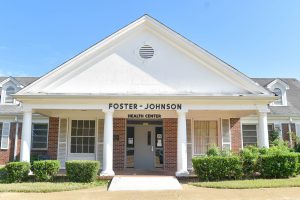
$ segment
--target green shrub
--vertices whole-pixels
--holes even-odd
[[[216,146],[213,146],[209,148],[207,152],[207,156],[220,156],[221,154],[221,149]]]
[[[268,149],[267,154],[269,155],[273,155],[284,154],[289,153],[294,150],[290,149],[292,148],[289,148],[288,143],[283,141],[284,140],[278,140],[273,143],[276,144],[272,146]]]
[[[222,149],[216,146],[212,146],[212,147],[208,149],[207,154],[207,156],[231,156],[232,154],[232,152],[228,149]]]
[[[75,182],[92,182],[96,180],[97,174],[98,173],[100,164],[99,161],[91,161],[81,160],[78,160],[74,161],[67,161],[66,164],[66,174],[70,181]]]
[[[269,136],[269,143],[271,146],[274,145],[274,141],[276,143],[277,140],[280,140],[280,135],[279,131],[273,130]]]
[[[193,167],[195,171],[195,172],[200,180],[209,181],[218,180],[233,179],[237,179],[241,178],[242,173],[242,169],[239,157],[235,156],[221,157],[223,156],[205,156],[201,157],[196,157],[192,159]]]
[[[6,182],[7,178],[7,172],[5,167],[0,167],[0,183],[2,183]]]
[[[28,179],[28,174],[30,171],[30,163],[26,162],[11,162],[7,164],[6,164],[5,168],[6,174],[6,181],[11,183],[14,182],[21,182]]]
[[[258,172],[258,170],[257,161],[260,154],[260,149],[254,146],[248,146],[246,147],[240,151],[240,157],[242,164],[243,174],[245,178],[252,178],[256,176],[256,172]]]
[[[283,154],[276,154],[264,155],[260,156],[259,161],[259,166],[262,177],[267,178],[287,178],[296,174],[298,165],[298,155],[295,153],[285,153]]]
[[[59,170],[60,166],[60,162],[57,160],[45,160],[43,161],[34,161],[33,164],[33,170],[35,177],[36,180],[39,181],[49,181],[53,180],[54,176],[56,175]]]
[[[298,176],[300,173],[300,153],[297,153],[298,157],[298,160],[297,171]]]

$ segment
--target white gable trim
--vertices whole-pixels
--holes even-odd
[[[275,80],[268,84],[267,87],[268,89],[272,89],[272,87],[276,84],[280,84],[284,89],[285,87],[285,91],[286,90],[290,89],[288,84],[287,84],[283,81],[280,79],[275,79]]]
[[[11,77],[8,77],[8,78],[4,80],[1,82],[0,83],[0,87],[2,87],[7,83],[10,81],[14,83],[16,87],[23,88],[24,88],[24,86],[18,82],[15,78]]]
[[[162,36],[170,42],[176,47],[183,51],[188,55],[196,59],[209,68],[218,74],[254,94],[259,95],[271,95],[270,92],[256,83],[248,77],[219,59],[193,43],[169,28],[147,15],[145,15],[127,26],[91,47],[45,75],[30,85],[18,92],[17,95],[32,94],[39,92],[39,88],[45,87],[57,80],[63,77],[67,73],[71,71],[75,71],[87,62],[92,62],[96,56],[100,52],[101,55],[105,54],[105,51],[109,49],[113,46],[120,40],[124,38],[134,30],[145,28],[154,32]]]

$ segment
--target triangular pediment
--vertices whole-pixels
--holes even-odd
[[[17,95],[52,94],[70,95],[74,94],[89,95],[198,95],[266,95],[270,93],[246,76],[181,36],[152,18],[146,15],[85,51],[42,77],[31,85],[20,91]]]

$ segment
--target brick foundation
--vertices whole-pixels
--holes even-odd
[[[113,132],[114,136],[113,147],[113,166],[114,170],[117,169],[123,169],[125,166],[125,145],[126,127],[126,119],[122,118],[114,118],[113,121]]]
[[[165,163],[164,168],[167,170],[171,170],[175,171],[177,168],[177,118],[164,118],[163,121],[164,139],[165,137],[164,146],[164,151]]]
[[[241,127],[240,118],[231,118],[230,121],[231,140],[231,147],[233,152],[239,152],[242,146],[241,143]]]

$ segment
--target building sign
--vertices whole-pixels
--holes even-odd
[[[171,103],[163,104],[145,104],[127,103],[109,103],[108,105],[109,109],[122,110],[181,110],[182,108],[182,104],[169,104]]]
[[[159,114],[128,114],[128,118],[131,119],[161,119],[161,115]]]

